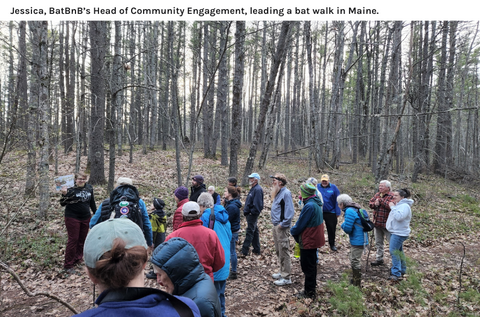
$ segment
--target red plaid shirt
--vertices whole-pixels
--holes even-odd
[[[375,227],[386,228],[386,222],[391,209],[389,203],[393,201],[393,193],[389,192],[385,194],[380,194],[382,193],[378,192],[370,199],[369,204],[370,208],[373,209],[374,221]],[[375,202],[378,198],[380,204],[376,207]]]

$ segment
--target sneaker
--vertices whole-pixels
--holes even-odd
[[[274,273],[273,275],[272,273],[272,278],[277,279],[277,280],[281,278],[281,273]]]
[[[231,270],[228,278],[230,280],[237,279],[237,272],[233,272]]]
[[[283,286],[287,285],[292,284],[292,283],[291,279],[286,279],[283,278],[279,279],[275,281],[274,282],[275,285],[279,286]]]
[[[371,266],[379,266],[384,264],[384,261],[382,260],[376,260],[373,262],[371,262]]]
[[[146,274],[146,278],[149,279],[157,280],[157,274],[153,272],[155,271],[151,270],[150,272]]]
[[[394,275],[390,275],[387,280],[395,282],[399,280],[399,277],[398,277]]]

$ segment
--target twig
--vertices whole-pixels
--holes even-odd
[[[58,302],[66,307],[71,310],[74,314],[78,314],[78,312],[69,304],[58,297],[49,293],[45,292],[33,292],[33,293],[29,290],[28,290],[21,280],[19,276],[6,264],[4,262],[0,261],[0,267],[4,269],[6,271],[11,274],[20,286],[29,297],[41,296],[45,296]]]
[[[459,287],[457,297],[457,307],[459,307],[460,303],[460,295],[462,287],[462,276],[463,264],[465,257],[466,252],[465,251],[465,246],[460,240],[460,244],[462,244],[463,248],[463,256],[461,260],[461,262],[459,274]]]

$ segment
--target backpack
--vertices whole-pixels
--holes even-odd
[[[137,224],[141,228],[142,232],[144,231],[143,226],[143,220],[140,209],[139,204],[140,197],[138,191],[134,186],[126,184],[127,185],[122,185],[113,190],[110,196],[110,209],[113,214],[114,212],[114,218],[126,218],[131,220]]]
[[[211,211],[209,218],[208,228],[209,228],[213,230],[214,230],[215,220],[215,216],[214,211],[212,206]]]
[[[373,230],[374,226],[373,222],[369,219],[368,214],[365,209],[357,209],[357,213],[360,219],[362,227],[364,232],[368,232]],[[365,218],[364,214],[368,215]]]

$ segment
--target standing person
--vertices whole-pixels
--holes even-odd
[[[151,259],[157,278],[158,283],[166,288],[166,292],[171,294],[186,297],[192,299],[198,307],[202,317],[221,317],[221,309],[219,299],[215,288],[209,276],[204,272],[204,268],[199,261],[198,255],[195,249],[189,242],[182,238],[176,237],[162,244],[154,250]]]
[[[211,213],[214,212],[214,223],[212,228],[217,235],[224,250],[225,264],[221,269],[214,273],[214,284],[220,301],[222,317],[226,317],[225,312],[225,293],[226,281],[229,275],[230,261],[230,244],[232,236],[231,226],[229,220],[229,215],[223,206],[219,205],[214,205],[213,197],[208,193],[202,193],[198,198],[197,203],[199,204],[202,214],[201,218],[204,227],[211,228]]]
[[[408,199],[411,195],[409,189],[400,189],[393,192],[393,201],[389,203],[391,209],[386,224],[386,228],[391,234],[389,250],[392,258],[392,263],[391,274],[389,280],[397,281],[402,276],[406,273],[406,266],[405,255],[403,251],[403,243],[408,237],[411,231],[409,226],[412,216],[411,207],[414,201],[412,199]]]
[[[363,210],[359,204],[355,203],[349,195],[345,194],[342,194],[337,197],[338,206],[344,211],[344,221],[341,226],[342,230],[349,235],[350,245],[350,251],[349,256],[352,269],[352,284],[359,287],[361,286],[361,258],[365,248],[368,244],[368,236],[367,232],[364,232],[360,217],[357,212],[358,211],[362,212],[365,219],[369,217],[365,210]]]
[[[140,197],[137,188],[133,184],[133,179],[126,177],[119,177],[116,183],[116,187],[110,195],[110,198],[104,200],[95,213],[95,215],[91,218],[89,226],[92,228],[96,225],[111,218],[125,217],[134,213],[134,208],[139,214],[135,219],[129,218],[136,223],[141,229],[143,231],[146,242],[153,250],[153,237],[152,228],[145,202]],[[120,205],[121,200],[126,198],[133,204],[127,208],[127,213],[125,214]],[[128,208],[133,208],[129,212]]]
[[[190,195],[189,200],[192,201],[197,201],[198,198],[200,194],[207,191],[206,187],[204,183],[204,177],[201,175],[197,175],[192,178],[192,185],[190,191]]]
[[[149,216],[152,227],[153,239],[154,248],[158,247],[162,243],[164,242],[165,238],[167,218],[164,211],[165,203],[162,199],[158,198],[153,198],[153,203],[152,203],[154,210]],[[154,272],[153,268],[145,275],[149,279],[157,279],[157,275]]]
[[[390,204],[393,200],[393,194],[391,191],[391,183],[387,180],[382,180],[379,184],[379,191],[373,196],[369,202],[369,206],[373,211],[374,232],[376,249],[376,260],[370,264],[374,266],[384,265],[384,240],[390,241],[390,233],[386,228],[386,223],[391,209]]]
[[[68,239],[65,253],[64,270],[68,273],[75,273],[73,267],[83,259],[83,249],[85,240],[88,233],[91,214],[97,210],[94,196],[93,187],[87,183],[87,175],[82,172],[74,174],[75,186],[71,188],[62,187],[61,192],[62,196],[60,200],[61,206],[65,206],[65,224],[67,231]]]
[[[183,186],[179,186],[174,192],[174,198],[177,205],[177,208],[174,214],[173,223],[173,231],[177,230],[183,222],[183,220],[182,209],[184,204],[189,201],[188,196],[188,190],[187,188]]]
[[[218,237],[214,231],[203,226],[203,222],[200,218],[202,214],[200,207],[197,202],[193,202],[189,201],[182,206],[183,222],[178,229],[167,236],[166,241],[175,237],[180,237],[186,240],[194,246],[198,254],[200,262],[203,265],[205,272],[211,277],[212,283],[214,279],[213,273],[223,268],[225,261],[225,253]]]
[[[323,232],[323,220],[322,205],[320,199],[315,195],[316,189],[312,184],[304,184],[300,186],[300,191],[304,205],[297,221],[290,231],[295,240],[300,245],[300,262],[302,271],[305,277],[304,292],[297,294],[297,297],[303,297],[316,298],[317,252],[317,248],[322,247],[325,243],[325,238]]]
[[[292,283],[290,276],[291,272],[290,247],[289,238],[291,224],[294,214],[294,207],[291,193],[285,186],[287,182],[286,175],[278,173],[273,176],[270,176],[273,184],[271,194],[272,201],[271,214],[271,221],[273,225],[273,229],[272,230],[277,258],[280,271],[273,274],[272,277],[275,279],[274,284],[278,286],[288,285]]]
[[[317,189],[319,190],[322,195],[323,199],[323,216],[327,230],[328,236],[328,240],[330,247],[331,251],[337,251],[335,244],[336,229],[338,221],[337,219],[340,215],[341,211],[337,203],[337,198],[340,192],[336,185],[330,183],[328,174],[321,175],[321,183],[317,185]]]
[[[147,251],[148,247],[143,236],[141,229],[133,222],[127,219],[118,218],[105,221],[94,227],[89,233],[85,242],[84,251],[86,270],[89,278],[98,287],[100,294],[95,302],[99,307],[87,310],[77,316],[165,316],[171,317],[182,316],[187,312],[200,317],[199,309],[190,298],[173,296],[158,289],[145,287],[143,272],[147,263],[148,256]]]
[[[238,262],[236,250],[236,244],[238,240],[238,234],[240,230],[240,208],[243,206],[240,200],[241,188],[239,187],[229,186],[225,188],[224,197],[224,206],[229,216],[229,221],[231,225],[232,237],[230,243],[230,259],[231,267],[229,277],[229,279],[237,279],[237,264]]]
[[[212,195],[214,202],[215,205],[220,205],[221,203],[221,199],[220,194],[216,193],[215,191],[215,187],[213,186],[209,186],[207,191]]]
[[[260,179],[260,175],[257,173],[253,173],[248,176],[249,182],[251,188],[246,199],[245,206],[243,211],[247,221],[246,237],[245,238],[242,249],[242,254],[244,257],[248,255],[250,247],[252,244],[254,254],[260,255],[261,252],[260,247],[259,232],[257,222],[259,216],[264,207],[264,203],[263,190],[258,183]]]

